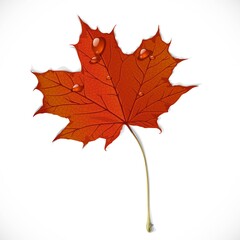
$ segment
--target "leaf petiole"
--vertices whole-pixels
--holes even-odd
[[[136,134],[128,124],[127,126],[132,134],[136,140],[140,148],[144,159],[146,175],[146,179],[147,195],[147,219],[146,228],[148,232],[152,232],[153,230],[153,225],[151,221],[150,210],[150,196],[149,179],[148,166],[146,156],[144,150],[144,149],[140,140]]]

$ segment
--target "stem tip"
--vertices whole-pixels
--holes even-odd
[[[149,220],[146,225],[146,228],[149,233],[154,231],[154,227],[152,226],[154,226]]]

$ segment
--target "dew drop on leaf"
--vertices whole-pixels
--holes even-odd
[[[98,56],[95,56],[91,58],[90,63],[95,64],[93,63],[98,63],[100,59]]]
[[[83,85],[75,84],[72,88],[73,93],[74,92],[78,92],[82,91],[84,86]]]
[[[151,60],[154,60],[155,58],[152,54],[150,57]]]
[[[143,92],[139,92],[138,94],[141,98],[144,94]]]
[[[94,38],[92,44],[92,48],[94,52],[96,55],[100,55],[103,51],[105,47],[105,39],[100,37],[101,38]]]
[[[143,49],[140,50],[139,57],[137,57],[141,60],[145,59],[150,55],[152,54],[152,51],[148,50],[143,48]]]
[[[111,80],[111,76],[108,75],[106,78],[107,80]]]

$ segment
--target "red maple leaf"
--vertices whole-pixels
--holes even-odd
[[[102,33],[98,29],[94,30],[81,20],[82,32],[79,41],[75,46],[79,58],[81,62],[82,68],[82,72],[52,71],[50,70],[44,73],[34,73],[38,79],[38,84],[36,88],[42,92],[44,96],[42,107],[35,113],[49,113],[58,115],[69,119],[69,124],[59,133],[55,139],[63,138],[81,141],[85,145],[89,142],[101,138],[106,139],[105,148],[118,137],[123,126],[126,125],[138,140],[130,126],[133,125],[148,128],[156,128],[160,129],[157,122],[159,116],[168,111],[169,107],[173,104],[185,93],[196,86],[189,86],[173,85],[169,82],[169,78],[175,66],[184,59],[172,57],[168,50],[170,45],[162,41],[159,31],[153,37],[142,41],[141,45],[131,54],[124,54],[119,47],[115,38],[114,31],[110,33]],[[149,217],[148,230],[151,231],[151,222]]]

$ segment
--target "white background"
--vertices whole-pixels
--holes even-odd
[[[52,1],[46,0],[32,1],[0,0],[0,112],[1,116],[0,135],[0,240],[93,240],[97,239],[114,240],[130,239],[145,240],[240,240],[240,154],[239,150],[240,122],[239,112],[240,62],[240,2],[236,0],[214,1],[128,1],[86,0]],[[159,24],[163,40],[169,42],[172,38],[171,51],[172,55],[189,59],[179,64],[171,77],[171,82],[186,85],[199,84],[199,86],[186,94],[165,114],[158,119],[163,131],[160,135],[156,129],[135,128],[143,143],[148,158],[151,184],[151,196],[152,218],[156,231],[150,234],[145,231],[146,215],[146,194],[144,164],[139,147],[127,129],[124,128],[119,138],[104,151],[104,142],[101,138],[82,149],[82,143],[69,140],[52,141],[60,130],[67,124],[68,120],[53,115],[43,114],[33,118],[33,114],[42,105],[42,94],[38,91],[32,91],[38,82],[30,70],[43,71],[50,69],[67,69],[71,71],[79,71],[80,67],[76,52],[70,45],[77,42],[81,31],[78,15],[92,27],[99,26],[103,32],[108,32],[116,25],[116,36],[120,46],[125,53],[131,53],[137,48],[143,38],[148,38],[154,35]]]

